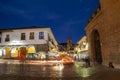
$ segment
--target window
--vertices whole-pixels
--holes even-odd
[[[39,39],[44,39],[44,32],[39,32]]]
[[[30,32],[29,40],[30,39],[34,39],[34,32]]]
[[[1,36],[0,38],[0,44],[1,42]]]
[[[6,42],[10,41],[9,36],[9,34],[7,34],[5,39],[5,43]]]
[[[0,31],[0,42],[1,44],[2,33]]]
[[[25,33],[21,33],[21,40],[25,40],[26,36],[25,37]]]
[[[48,41],[51,41],[50,35],[48,33]]]
[[[52,38],[51,42],[54,46],[55,45],[53,41],[53,40]]]

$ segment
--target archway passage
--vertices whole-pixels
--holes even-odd
[[[101,47],[100,36],[98,31],[96,30],[95,29],[92,33],[92,47],[93,45],[92,50],[93,48],[92,52],[93,50],[94,61],[95,61],[100,64],[102,64],[102,58]]]

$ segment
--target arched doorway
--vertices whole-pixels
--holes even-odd
[[[102,64],[102,58],[101,47],[100,36],[98,30],[93,30],[92,34],[91,43],[92,48],[90,49],[92,49],[93,57],[94,61],[95,61],[100,64]]]
[[[6,56],[3,57],[7,58],[10,58],[11,56],[10,50],[11,51],[10,47],[5,47],[4,49],[4,53],[2,53]]]
[[[18,49],[17,47],[13,47],[12,49],[11,47],[11,57],[13,58],[17,58],[19,56]]]
[[[35,55],[33,55],[37,52],[36,51],[34,46],[29,46],[27,52],[27,58],[30,59],[35,59]]]
[[[26,58],[26,54],[27,52],[26,47],[20,47],[20,51],[19,58],[21,59],[25,59]]]
[[[1,46],[0,48],[0,58],[4,57],[3,56],[3,50]]]

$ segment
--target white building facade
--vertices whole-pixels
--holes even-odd
[[[34,54],[40,52],[55,51],[57,51],[57,46],[58,44],[50,28],[46,28],[34,27],[26,27],[28,28],[24,28],[8,29],[4,29],[0,30],[0,57],[3,58],[27,58],[25,57],[35,58]],[[40,58],[41,54],[37,54],[37,58]]]
[[[88,46],[87,37],[85,36],[83,36],[77,43],[74,49],[76,53],[77,53],[76,58],[80,60],[82,59],[86,59],[84,58],[88,57]]]

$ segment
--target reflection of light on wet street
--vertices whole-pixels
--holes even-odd
[[[63,70],[64,66],[64,65],[59,63],[58,65],[57,63],[57,65],[53,67],[53,69],[59,71]]]
[[[82,69],[81,70],[81,75],[82,77],[86,77],[90,76],[90,72],[89,69],[85,68],[84,68]]]
[[[5,65],[0,65],[0,68],[1,66],[3,70],[1,70],[1,74],[12,74],[21,75],[30,76],[34,76],[49,77],[72,77],[74,76],[81,77],[79,76],[83,77],[87,77],[91,75],[91,73],[89,69],[90,68],[83,68],[82,69],[81,64],[78,63],[70,65],[71,64],[66,65],[62,65],[64,64],[60,62],[62,61],[38,61],[37,63],[37,60],[35,64],[34,62],[36,61],[30,61],[30,63],[26,63],[22,61],[22,62],[15,61],[13,62],[12,60],[11,62],[7,62],[3,63]]]
[[[61,63],[57,63],[56,65],[52,67],[52,70],[57,72],[55,73],[57,74],[56,77],[62,77],[63,76],[62,71],[64,69],[64,65]]]
[[[107,80],[109,80],[103,78],[108,78],[110,80],[113,80],[113,78],[111,79],[111,78],[108,77],[112,77],[113,76],[108,76],[110,75],[114,75],[114,77],[116,80],[120,80],[120,75],[119,77],[120,72],[117,72],[118,70],[111,69],[107,68],[107,69],[101,66],[95,66],[94,68],[94,66],[86,68],[87,67],[82,66],[80,62],[75,62],[75,64],[69,65],[71,64],[64,65],[59,63],[52,65],[43,65],[42,63],[38,64],[37,62],[37,65],[32,63],[33,64],[28,64],[23,62],[17,63],[15,60],[15,63],[11,61],[12,62],[8,62],[0,63],[0,80],[104,80],[102,79]],[[105,74],[105,75],[103,74],[104,72]],[[115,74],[112,74],[113,72]],[[112,73],[110,73],[111,71]]]
[[[43,71],[47,70],[46,69],[46,67],[43,67]]]
[[[75,64],[76,71],[79,76],[84,77],[88,77],[92,75],[92,72],[90,71],[93,71],[89,68],[87,68],[81,64]]]

